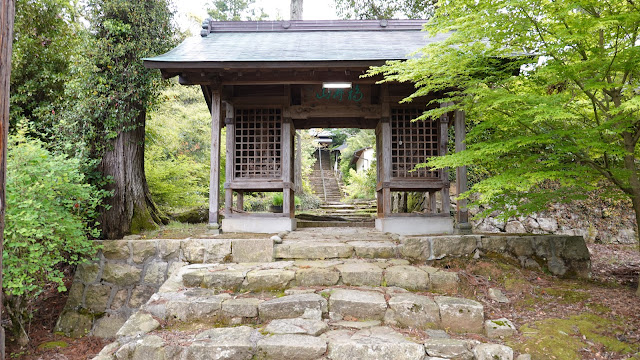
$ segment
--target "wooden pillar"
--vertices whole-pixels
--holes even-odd
[[[391,190],[389,186],[391,182],[392,173],[391,154],[391,125],[388,117],[381,119],[381,125],[382,147],[381,151],[382,163],[382,185],[383,183],[382,192],[382,214],[384,218],[391,214],[392,207]]]
[[[295,147],[294,170],[294,189],[296,193],[303,193],[302,174],[302,160],[301,137],[298,130],[295,133]]]
[[[428,198],[428,202],[429,212],[433,214],[437,213],[437,206],[436,191],[429,191],[428,194],[429,194]]]
[[[244,191],[237,191],[237,199],[236,208],[240,211],[244,211]]]
[[[439,155],[442,156],[447,155],[448,133],[449,117],[447,113],[440,116],[440,134]],[[449,182],[448,179],[449,174],[448,169],[442,169],[442,178],[444,186],[441,191],[442,213],[447,214],[451,213],[450,212]],[[443,103],[440,107],[446,107],[450,105],[450,103]]]
[[[211,92],[211,142],[210,171],[209,216],[209,225],[213,231],[219,230],[220,226],[219,221],[219,205],[220,200],[219,195],[220,165],[220,140],[221,118],[221,91],[220,86],[213,86]]]
[[[465,113],[461,110],[457,110],[455,113],[454,125],[455,133],[455,151],[458,152],[464,151],[466,148],[465,140],[466,136],[465,119]],[[467,181],[467,170],[466,166],[456,168],[456,192],[458,196],[468,190]],[[462,224],[468,224],[469,221],[467,203],[467,199],[459,199],[457,202],[456,219],[459,226]]]
[[[11,69],[12,48],[15,5],[15,0],[3,0],[0,6],[0,111],[0,289],[2,286],[2,258],[4,234],[5,222],[6,197],[5,193],[6,187],[7,143],[9,120],[9,101]],[[0,360],[5,360],[5,337],[4,328],[0,326]],[[2,292],[0,292],[0,304],[2,304]],[[2,315],[0,312],[0,320],[2,320]]]
[[[292,218],[295,217],[295,194],[293,188],[293,148],[293,126],[291,118],[284,118],[282,126],[282,142],[281,146],[282,156],[282,179],[284,183],[283,194],[283,214],[288,217]]]
[[[233,105],[228,102],[225,102],[225,118],[224,122],[226,127],[226,155],[225,178],[225,215],[228,216],[232,214],[233,204],[233,190],[230,186],[234,179],[235,158],[234,154],[235,144],[235,124],[234,109]]]

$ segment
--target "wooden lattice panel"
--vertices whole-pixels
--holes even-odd
[[[414,170],[416,165],[425,162],[427,158],[438,155],[439,141],[437,121],[411,121],[422,114],[422,110],[418,109],[404,108],[391,109],[391,132],[392,136],[391,143],[391,153],[392,177],[397,178],[430,178],[435,179],[439,178],[439,172],[435,171],[429,171],[425,168],[418,169]]]
[[[282,153],[281,148],[282,118],[280,109],[237,109],[235,121],[235,177],[241,179],[279,179],[282,175]]]

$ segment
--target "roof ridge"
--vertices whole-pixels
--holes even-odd
[[[422,30],[424,25],[428,20],[422,19],[393,19],[371,20],[288,20],[284,21],[280,20],[274,21],[217,21],[210,18],[203,21],[202,26],[201,36],[206,37],[211,33],[232,32],[289,32],[312,31],[417,31]]]

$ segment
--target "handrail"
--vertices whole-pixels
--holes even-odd
[[[327,199],[326,188],[325,184],[324,173],[322,165],[322,159],[321,148],[318,148],[318,155],[320,170],[322,182],[324,196],[324,200],[326,203]]]

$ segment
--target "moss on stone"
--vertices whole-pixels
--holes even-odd
[[[49,341],[51,342],[46,342],[39,345],[38,348],[40,350],[46,350],[58,348],[65,348],[69,346],[68,342],[62,341]]]
[[[548,359],[565,360],[582,359],[579,349],[591,347],[589,343],[602,345],[608,351],[626,354],[634,353],[640,350],[640,345],[625,343],[618,340],[615,333],[610,331],[621,323],[592,314],[582,314],[564,319],[548,319],[524,325],[520,329],[524,341],[518,341],[510,340],[509,345],[519,352],[531,354],[534,359]]]

